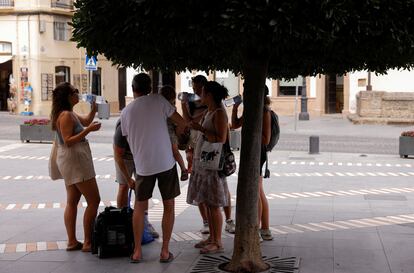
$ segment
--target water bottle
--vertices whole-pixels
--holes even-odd
[[[180,92],[178,95],[178,99],[182,101],[197,101],[201,99],[198,95],[194,93],[184,92]]]
[[[237,95],[237,96],[224,100],[224,103],[226,107],[229,107],[235,104],[238,104],[242,102],[242,98],[241,95]]]
[[[81,100],[85,102],[87,102],[91,104],[94,102],[97,104],[101,104],[105,103],[105,100],[103,96],[99,96],[92,94],[79,94],[79,100]]]

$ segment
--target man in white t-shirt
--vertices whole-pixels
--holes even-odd
[[[146,73],[140,73],[133,78],[132,85],[133,93],[135,99],[121,112],[121,125],[122,135],[126,136],[132,152],[135,165],[136,175],[135,184],[133,180],[128,181],[129,187],[135,189],[136,197],[133,218],[133,226],[135,247],[133,255],[131,257],[131,262],[138,263],[142,258],[141,241],[144,228],[144,212],[152,195],[156,180],[158,180],[158,186],[163,200],[164,210],[162,225],[163,240],[160,256],[160,262],[171,262],[174,258],[173,254],[169,252],[169,244],[174,223],[174,198],[180,194],[180,190],[176,164],[171,147],[171,143],[168,132],[167,121],[168,117],[181,128],[187,127],[186,123],[171,104],[162,96],[158,94],[149,94],[151,90],[151,79]]]

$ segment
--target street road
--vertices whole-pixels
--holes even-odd
[[[309,147],[309,136],[315,135],[320,137],[320,152],[327,152],[354,153],[394,154],[398,154],[398,139],[402,131],[413,130],[413,126],[395,125],[354,125],[349,121],[337,115],[328,115],[330,116],[312,117],[310,121],[298,121],[297,131],[294,131],[294,124],[293,117],[280,116],[281,137],[277,147],[278,151],[308,151]],[[0,142],[5,141],[12,141],[19,140],[19,124],[30,118],[19,116],[11,116],[4,112],[0,112]],[[112,143],[113,132],[118,117],[112,117],[108,120],[99,120],[103,123],[100,131],[92,134],[88,137],[92,143]]]

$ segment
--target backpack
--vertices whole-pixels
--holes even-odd
[[[278,142],[280,135],[280,130],[278,118],[277,114],[272,110],[270,110],[271,116],[271,134],[270,141],[268,145],[265,145],[266,152],[270,152],[275,147]]]

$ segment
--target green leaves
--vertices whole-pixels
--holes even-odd
[[[81,47],[86,47],[89,52],[104,54],[107,58],[120,65],[141,65],[148,70],[154,68],[165,70],[181,71],[187,69],[212,70],[210,69],[230,70],[236,73],[242,73],[242,55],[253,54],[269,60],[269,76],[276,78],[293,78],[299,75],[314,75],[320,73],[342,73],[358,69],[365,69],[382,72],[395,67],[412,67],[414,62],[414,0],[367,0],[363,1],[347,0],[259,1],[213,0],[209,1],[191,0],[164,1],[156,0],[80,0],[75,3],[77,9],[72,22],[74,27],[73,38]]]

